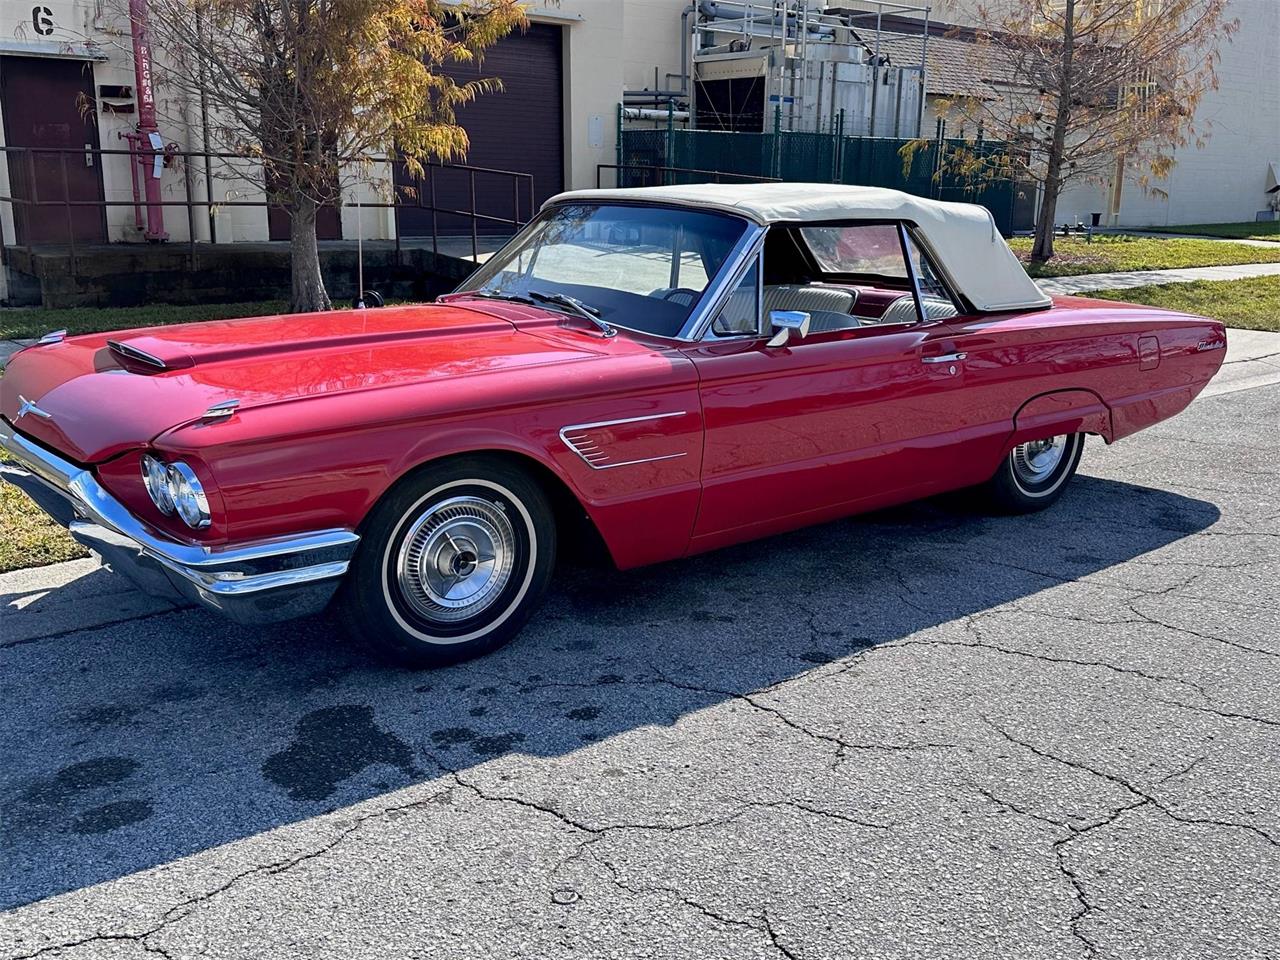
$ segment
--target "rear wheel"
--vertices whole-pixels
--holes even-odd
[[[338,596],[338,607],[350,633],[384,655],[411,666],[441,666],[487,653],[510,641],[530,618],[545,592],[555,561],[555,525],[551,506],[539,483],[522,470],[495,459],[467,457],[428,467],[392,491],[375,509],[362,534],[361,544]]]
[[[1069,480],[1075,473],[1083,450],[1084,434],[1074,433],[1020,444],[1012,449],[988,484],[988,491],[995,505],[1004,512],[1017,513],[1033,512],[1046,508],[1058,499]]]

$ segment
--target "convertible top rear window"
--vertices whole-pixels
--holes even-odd
[[[567,203],[550,208],[466,281],[457,291],[521,297],[554,293],[574,297],[611,325],[667,337],[676,337],[747,228],[746,221],[726,214],[648,205],[588,203]]]

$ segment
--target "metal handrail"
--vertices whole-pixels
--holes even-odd
[[[426,176],[414,176],[415,202],[405,202],[400,184],[394,184],[392,201],[354,202],[354,208],[393,209],[393,234],[398,263],[401,250],[400,210],[419,209],[431,212],[432,255],[439,256],[439,215],[467,218],[470,222],[472,260],[479,259],[478,228],[482,222],[510,225],[515,233],[536,214],[536,198],[532,174],[474,165],[429,161],[422,164]],[[76,273],[77,249],[73,211],[78,208],[138,207],[139,199],[117,200],[102,198],[79,200],[70,197],[67,157],[93,157],[101,165],[101,158],[109,156],[136,158],[147,155],[145,149],[0,146],[0,155],[5,157],[12,192],[14,162],[25,162],[27,186],[32,196],[0,195],[0,203],[10,203],[11,209],[59,207],[65,210],[72,276]],[[256,158],[237,153],[175,150],[159,154],[169,167],[171,157],[182,161],[184,199],[152,201],[155,206],[186,208],[188,225],[188,252],[194,270],[197,254],[195,211],[200,208],[241,207],[277,208],[283,205],[269,198],[258,200],[213,200],[211,183],[207,185],[204,200],[194,196],[190,159],[214,159],[253,163]],[[512,188],[512,217],[505,217],[478,211],[476,176],[502,176],[510,179]],[[468,176],[469,210],[436,205],[436,171],[462,172]],[[60,168],[61,197],[41,199],[35,173],[36,156],[58,156]],[[16,233],[12,245],[6,241],[3,223],[0,219],[0,264],[7,262],[7,247],[17,245]],[[341,158],[346,162],[397,163],[391,157],[377,156]],[[425,178],[429,186],[430,204],[424,204],[421,184]],[[521,217],[521,206],[527,198],[528,217]],[[232,173],[222,179],[236,179]]]

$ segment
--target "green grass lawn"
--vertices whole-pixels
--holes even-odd
[[[42,565],[87,556],[87,552],[70,538],[63,529],[50,519],[19,488],[0,481],[0,573],[16,569]]]
[[[101,308],[91,307],[56,309],[24,309],[0,310],[0,339],[33,338],[53,330],[66,329],[71,335],[112,330],[281,313],[287,307],[284,301],[259,302],[187,305],[160,304],[125,308]]]
[[[1258,222],[1194,224],[1143,228],[1151,232],[1201,235],[1233,239],[1247,239],[1280,242],[1280,221],[1264,221]]]
[[[1280,276],[1266,276],[1245,279],[1221,281],[1203,281],[1092,292],[1085,296],[1150,305],[1209,317],[1220,320],[1230,327],[1275,332],[1280,332]]]
[[[1091,244],[1081,237],[1059,238],[1054,243],[1054,257],[1044,264],[1025,263],[1033,244],[1032,238],[1016,237],[1009,244],[1033,278],[1141,270],[1152,270],[1255,263],[1280,262],[1280,244],[1276,249],[1198,239],[1170,239],[1105,234],[1095,236]]]

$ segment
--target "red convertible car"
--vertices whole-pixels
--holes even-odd
[[[246,623],[315,613],[333,603],[355,634],[404,662],[433,666],[490,651],[518,633],[549,584],[559,542],[596,532],[619,569],[658,562],[949,490],[979,486],[1004,511],[1034,511],[1053,503],[1075,471],[1086,434],[1112,442],[1185,409],[1219,369],[1226,344],[1223,325],[1197,316],[1077,298],[1050,299],[1028,278],[982,207],[929,201],[890,190],[831,185],[771,184],[581,191],[552,198],[532,224],[436,304],[214,322],[75,337],[53,334],[15,356],[0,381],[0,444],[9,456],[1,470],[112,568],[148,591],[195,601]]]

